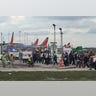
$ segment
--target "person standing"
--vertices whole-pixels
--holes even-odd
[[[6,54],[3,53],[2,57],[1,58],[4,69],[6,64],[7,59],[6,58]]]
[[[55,51],[54,51],[53,55],[53,59],[54,65],[57,64],[58,64],[57,61],[57,55]]]
[[[19,53],[19,60],[21,64],[23,54],[22,50],[20,50]]]
[[[14,66],[14,59],[15,61],[13,54],[11,54],[10,57],[10,62],[12,66],[13,68]]]
[[[33,59],[31,55],[29,53],[28,58],[28,62],[29,66],[28,64],[29,68],[31,65],[33,68],[34,64]]]

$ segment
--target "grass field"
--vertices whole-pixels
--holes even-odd
[[[69,71],[63,72],[65,71],[59,72],[51,72],[53,71],[50,72],[46,71],[48,72],[43,72],[39,71],[41,72],[0,72],[0,81],[95,81],[96,79],[96,71]]]

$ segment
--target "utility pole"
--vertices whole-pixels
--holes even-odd
[[[63,35],[62,28],[59,28],[61,37],[61,43],[60,48],[61,46],[61,53],[63,53]]]

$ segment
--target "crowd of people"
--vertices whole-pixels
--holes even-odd
[[[29,54],[27,59],[25,61],[22,57],[22,54],[20,54],[19,58],[20,62],[23,61],[23,63],[27,63],[30,68],[30,66],[35,67],[33,66],[37,63],[49,65],[49,64],[58,65],[59,67],[61,60],[63,63],[64,67],[72,65],[76,66],[78,68],[83,68],[87,67],[91,70],[93,67],[96,71],[96,56],[95,52],[90,51],[74,52],[70,52],[69,54],[66,52],[63,53],[60,58],[58,56],[56,52],[54,51],[52,55],[50,52],[51,51],[39,52],[34,51],[31,55]],[[14,68],[14,61],[16,60],[14,56],[12,55],[14,54],[3,54],[1,59],[3,67],[7,66],[5,65],[7,64],[11,64]]]
[[[52,54],[48,52],[42,53],[35,53],[37,52],[33,53],[33,62],[36,63],[36,62],[39,63],[37,62],[44,64],[48,64],[46,65],[51,64],[55,64],[59,65],[60,63],[60,59],[63,59],[64,66],[67,66],[74,65],[78,68],[83,68],[87,67],[91,69],[93,68],[96,69],[96,56],[95,52],[89,51],[84,51],[80,52],[70,52],[69,54],[66,52],[61,55],[61,58],[58,58],[58,54],[57,56],[56,52],[52,52],[54,53]]]
[[[96,56],[95,52],[89,51],[84,51],[80,52],[70,52],[70,54],[69,54],[66,52],[62,54],[62,58],[64,59],[64,64],[65,66],[74,65],[79,68],[83,68],[87,67],[91,69],[94,68],[96,71]]]
[[[14,54],[9,54],[11,55],[3,53],[1,59],[3,67],[6,67],[7,63],[8,65],[12,65],[12,67],[14,67],[14,63],[15,59],[13,55]]]

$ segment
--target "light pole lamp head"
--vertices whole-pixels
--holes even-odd
[[[54,27],[57,25],[53,24]]]
[[[59,28],[61,34],[63,34],[62,29],[63,28]]]
[[[60,31],[62,31],[62,28],[59,28]]]

